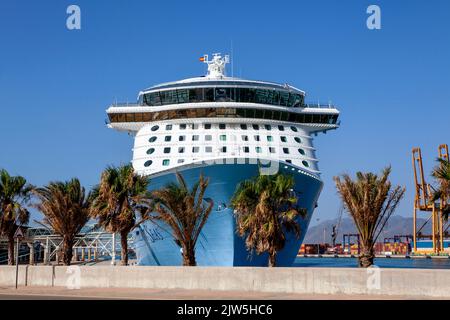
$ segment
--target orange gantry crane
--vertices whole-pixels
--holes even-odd
[[[442,209],[447,203],[447,199],[442,198],[438,200],[433,200],[434,188],[426,182],[423,169],[423,162],[420,148],[412,148],[412,157],[415,185],[415,193],[413,215],[413,253],[420,253],[417,249],[417,240],[420,238],[429,238],[432,242],[432,253],[438,254],[444,252],[444,234],[446,230],[444,227],[445,223],[443,215]],[[439,158],[449,161],[448,145],[443,144],[439,146],[438,151]],[[428,218],[418,229],[417,220],[417,212],[423,212],[430,213]],[[431,219],[431,235],[423,234],[424,227],[428,224]],[[431,253],[423,250],[422,253]]]

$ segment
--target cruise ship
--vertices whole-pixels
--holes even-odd
[[[237,234],[235,216],[229,204],[238,184],[259,174],[271,174],[280,173],[292,175],[295,179],[294,191],[298,197],[298,205],[307,210],[306,217],[298,219],[302,235],[298,238],[293,234],[288,234],[285,248],[277,254],[277,266],[289,266],[293,263],[306,232],[323,185],[321,180],[313,137],[339,127],[339,110],[331,105],[305,104],[305,92],[290,85],[270,82],[249,80],[226,76],[226,67],[230,60],[228,55],[213,54],[211,58],[206,54],[199,59],[207,65],[207,75],[157,85],[141,91],[136,104],[113,104],[107,110],[109,128],[130,133],[134,138],[134,143],[132,164],[137,172],[150,178],[152,190],[164,187],[168,182],[176,181],[175,172],[180,172],[189,184],[196,182],[202,172],[210,180],[205,197],[214,200],[214,207],[196,245],[196,259],[199,266],[268,266],[267,254],[258,255],[247,250],[244,239]],[[168,228],[147,221],[133,231],[134,245],[139,265],[182,265],[181,251]]]

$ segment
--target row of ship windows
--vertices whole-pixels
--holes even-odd
[[[207,88],[178,89],[162,91],[156,91],[144,94],[139,97],[139,105],[158,106],[172,104],[210,102],[234,102],[257,103],[281,106],[294,107],[301,107],[304,103],[304,95],[292,92],[270,89],[243,88],[223,87],[225,88],[215,87]]]
[[[187,140],[185,135],[181,135],[178,137],[178,141],[182,142]],[[222,141],[227,141],[227,135],[219,135],[219,140]],[[200,136],[198,135],[193,135],[192,137],[192,141],[199,141]],[[249,141],[249,139],[248,135],[242,135],[241,137],[242,141]],[[151,136],[153,137],[149,138],[149,142],[152,143],[156,141],[157,140],[157,136]],[[205,135],[205,141],[212,141],[212,135]],[[266,136],[267,141],[269,142],[273,142],[274,140],[273,136],[268,135],[270,136]],[[172,136],[165,136],[164,142],[169,142],[172,140]],[[281,136],[280,138],[281,142],[287,142],[287,137],[285,136]],[[294,140],[298,143],[302,143],[302,141],[300,137],[294,137]],[[254,135],[254,140],[257,141],[261,141],[259,135]]]
[[[169,166],[170,164],[170,159],[166,159],[162,160],[162,166]],[[153,163],[153,161],[152,160],[148,160],[144,163],[144,167],[150,167]],[[304,161],[303,159],[302,164],[304,167],[309,167],[309,163],[305,160]],[[184,159],[179,159],[178,158],[177,163],[184,163]],[[292,163],[292,160],[284,160],[288,163]]]
[[[192,148],[192,152],[195,153],[199,153],[201,147],[195,146],[193,147]],[[171,151],[171,147],[165,147],[163,150],[164,154],[169,154]],[[206,146],[205,148],[205,152],[207,153],[211,153],[212,151],[212,146]],[[244,145],[243,150],[246,154],[250,152],[250,147]],[[154,153],[155,149],[156,148],[149,148],[146,153],[149,155]],[[224,146],[220,148],[220,152],[225,153],[226,153],[228,147]],[[185,151],[185,147],[178,147],[178,153],[184,153]],[[262,153],[262,148],[258,146],[255,149],[256,153]],[[276,151],[275,147],[269,147],[269,152],[272,153],[276,153]],[[282,148],[284,154],[289,154],[289,148]],[[305,151],[300,148],[297,150],[301,155],[305,155]]]
[[[216,108],[200,108],[169,110],[164,110],[152,112],[108,113],[111,124],[112,123],[135,122],[151,122],[184,119],[209,118],[226,118],[243,119],[243,118],[255,120],[256,119],[275,121],[286,121],[295,123],[308,124],[316,123],[317,124],[337,124],[338,114],[327,114],[305,113],[301,113],[277,110],[253,108],[236,108],[218,107]]]
[[[189,124],[179,124],[179,130],[183,130],[187,129],[188,125]],[[207,130],[212,128],[212,124],[210,123],[205,123],[203,128]],[[218,128],[223,130],[227,127],[225,123],[218,123]],[[199,124],[191,124],[190,123],[189,128],[194,129],[199,129]],[[243,130],[247,130],[249,126],[250,125],[244,124],[240,124],[240,128]],[[172,124],[167,124],[165,128],[166,131],[172,130],[173,126]],[[257,124],[252,124],[251,127],[255,130],[259,130],[260,126]],[[151,131],[156,131],[160,128],[159,127],[158,125],[155,125],[151,127]],[[272,126],[267,124],[263,126],[266,130],[272,130]],[[279,131],[285,131],[285,127],[281,125],[277,125]],[[297,127],[293,126],[289,127],[292,131],[296,132],[298,131]]]

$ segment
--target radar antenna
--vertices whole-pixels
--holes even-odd
[[[211,78],[221,78],[226,76],[225,72],[225,68],[226,64],[230,63],[230,59],[228,54],[222,57],[220,53],[214,53],[212,58],[213,59],[209,60],[209,56],[206,53],[200,60],[202,61],[208,65],[208,72],[206,76],[206,77]]]

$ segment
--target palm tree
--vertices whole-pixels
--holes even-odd
[[[390,217],[394,212],[405,192],[405,188],[398,186],[393,188],[388,178],[391,171],[391,167],[386,167],[379,178],[376,174],[356,172],[356,180],[352,180],[348,174],[345,174],[340,177],[334,177],[338,192],[343,202],[344,207],[349,213],[353,219],[359,234],[361,247],[359,259],[359,267],[368,267],[373,265],[374,255],[374,244]]]
[[[26,207],[30,197],[33,186],[27,183],[26,179],[20,176],[11,176],[6,170],[2,169],[0,172],[0,235],[5,235],[8,240],[8,265],[14,265],[14,235],[18,226],[28,223],[29,217],[29,212]]]
[[[93,189],[93,197],[94,201],[91,212],[91,217],[98,219],[98,225],[113,233],[119,233],[121,237],[121,265],[128,265],[128,245],[127,240],[129,232],[134,228],[147,219],[151,203],[150,202],[151,197],[148,189],[149,183],[149,179],[135,173],[132,165],[124,165],[117,167],[111,166],[106,168],[102,174],[100,184]],[[136,213],[140,213],[139,218]],[[140,218],[140,222],[136,221]]]
[[[431,175],[438,181],[439,187],[437,191],[433,195],[433,200],[441,200],[442,206],[442,214],[447,221],[450,213],[450,203],[449,205],[450,197],[450,161],[443,159],[437,158],[438,166],[435,167]]]
[[[153,191],[153,195],[155,203],[155,210],[157,214],[152,217],[152,220],[156,225],[158,220],[163,222],[171,229],[174,239],[182,247],[183,266],[196,266],[195,250],[195,246],[200,233],[208,218],[213,208],[213,203],[211,199],[204,198],[205,192],[209,183],[209,179],[205,178],[201,174],[198,181],[189,189],[182,175],[176,172],[177,183],[173,182],[168,184],[162,189]]]
[[[297,204],[298,200],[293,189],[295,182],[293,177],[281,174],[275,175],[260,175],[252,179],[241,182],[236,191],[232,199],[232,206],[235,210],[235,214],[237,219],[237,232],[242,237],[246,236],[246,246],[249,251],[256,250],[257,255],[266,252],[269,254],[269,267],[275,267],[277,253],[284,248],[287,232],[294,232],[298,239],[300,235],[300,228],[296,220],[301,216],[302,217],[306,214],[306,210],[298,207]]]
[[[46,186],[41,188],[37,188],[34,192],[39,202],[34,205],[44,216],[43,224],[47,225],[52,229],[54,233],[59,234],[63,239],[63,264],[70,265],[73,253],[73,246],[77,235],[89,219],[90,208],[91,204],[90,194],[86,195],[85,188],[81,186],[80,182],[76,177],[70,180],[63,182],[51,182]]]

